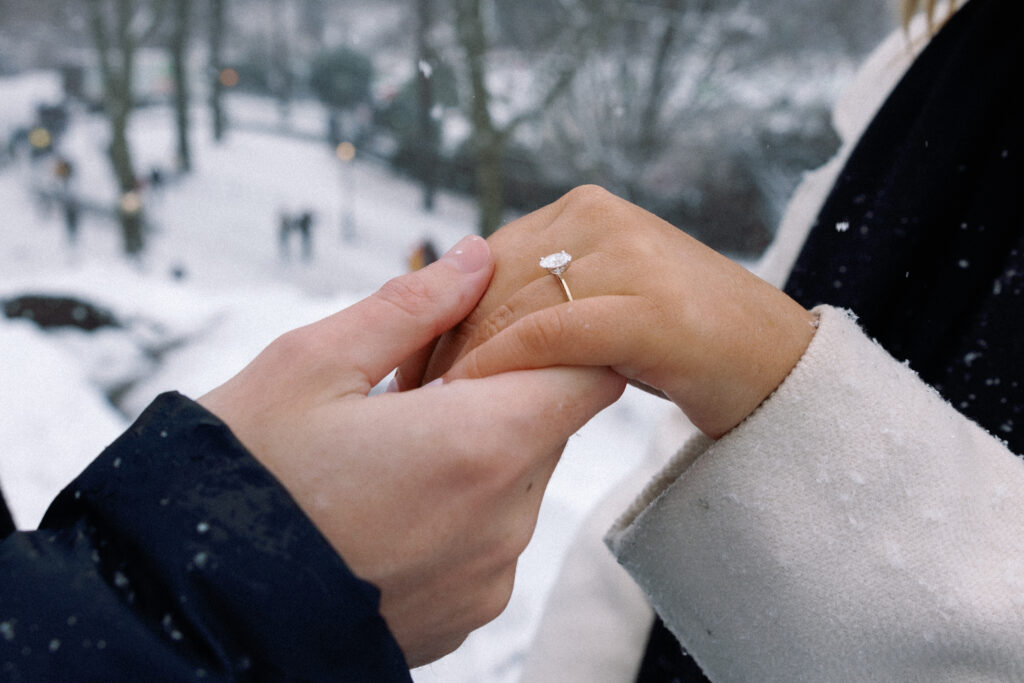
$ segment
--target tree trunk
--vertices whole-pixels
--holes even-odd
[[[111,143],[109,149],[109,154],[121,194],[119,199],[118,213],[122,231],[122,244],[125,254],[134,257],[144,250],[144,239],[142,207],[138,197],[136,178],[127,135],[128,115],[126,110],[123,114],[111,116]]]
[[[290,118],[294,83],[291,64],[290,35],[288,29],[290,25],[287,0],[275,0],[272,6],[274,23],[272,43],[272,68],[270,76],[270,86],[277,102],[279,115],[282,125],[287,124]]]
[[[111,139],[108,152],[120,193],[118,208],[124,252],[130,256],[137,256],[144,248],[143,216],[136,189],[136,179],[128,136],[128,124],[133,105],[133,78],[136,37],[132,34],[131,26],[135,10],[132,0],[117,0],[113,3],[105,3],[100,0],[91,0],[89,17],[92,36],[97,53],[104,87],[104,107],[110,126]],[[110,13],[104,12],[108,8],[112,9]]]
[[[632,141],[627,153],[632,170],[620,179],[622,193],[627,200],[634,203],[643,204],[646,198],[641,170],[657,157],[666,138],[662,133],[662,118],[671,79],[675,45],[678,39],[680,15],[683,10],[683,0],[663,0],[660,6],[665,17],[650,66],[650,76],[645,85],[645,89],[636,91],[636,96],[641,102],[634,132],[629,137]],[[623,61],[620,79],[633,79]],[[644,27],[637,27],[642,34],[634,37],[634,41],[643,39]]]
[[[678,31],[678,15],[682,9],[682,0],[667,0],[663,9],[667,15],[663,32],[660,37],[651,70],[651,77],[648,84],[646,100],[643,107],[639,123],[637,146],[638,161],[643,164],[654,154],[659,138],[659,126],[668,83],[672,52]]]
[[[429,40],[429,35],[432,25],[431,0],[415,0],[417,17],[416,32],[416,61],[419,143],[417,151],[416,173],[422,184],[422,205],[425,211],[433,211],[438,184],[437,171],[437,164],[439,156],[439,127],[433,116],[433,110],[435,101],[433,84],[429,70],[436,67],[436,58]]]
[[[504,134],[496,129],[489,108],[490,95],[486,85],[486,68],[485,61],[487,42],[480,10],[480,0],[455,0],[458,39],[465,54],[472,96],[471,115],[480,234],[487,237],[500,227],[504,206],[502,165],[504,142]]]
[[[303,0],[299,6],[299,25],[300,33],[314,45],[318,51],[323,50],[325,45],[325,31],[327,15],[326,11],[328,0]]]
[[[209,103],[211,113],[213,137],[215,141],[221,142],[225,136],[227,122],[223,106],[223,98],[224,84],[222,79],[223,63],[223,46],[226,24],[226,10],[227,0],[210,0],[209,53],[210,92]]]
[[[192,169],[191,149],[190,144],[189,95],[187,61],[191,0],[176,0],[173,31],[171,38],[171,56],[175,95],[174,99],[177,134],[177,167],[180,172],[189,173]]]

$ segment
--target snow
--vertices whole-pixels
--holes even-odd
[[[0,430],[0,474],[4,495],[19,523],[35,524],[42,515],[50,499],[126,426],[124,420],[89,383],[84,369],[72,354],[49,336],[38,331],[31,322],[0,323],[0,355],[4,360],[0,367]]]
[[[429,236],[442,251],[475,228],[475,209],[467,198],[442,193],[434,214],[422,213],[418,187],[360,154],[344,165],[326,145],[303,133],[321,119],[314,108],[293,106],[298,136],[273,133],[280,116],[272,103],[241,97],[232,102],[232,114],[253,126],[232,130],[222,146],[211,142],[204,110],[195,109],[195,173],[141,193],[154,228],[143,259],[133,264],[121,257],[117,231],[110,220],[84,213],[76,249],[67,247],[61,213],[41,208],[31,189],[53,186],[52,159],[17,158],[0,167],[0,300],[26,293],[70,294],[108,309],[127,325],[121,330],[43,332],[30,321],[0,319],[0,482],[20,528],[36,526],[50,500],[159,393],[172,388],[195,397],[230,377],[281,332],[323,317],[362,298],[406,268],[406,258],[417,241]],[[584,516],[642,457],[650,431],[670,407],[659,399],[629,388],[625,397],[572,437],[549,487],[534,539],[519,563],[515,593],[503,616],[473,634],[453,655],[414,672],[417,681],[514,681],[565,548]],[[76,111],[61,149],[76,165],[71,187],[99,204],[112,205],[117,197],[104,154],[106,135],[102,120]],[[138,110],[131,129],[138,170],[173,167],[172,114],[162,107]],[[27,124],[37,101],[52,101],[54,75],[41,72],[0,80],[3,131]],[[315,261],[280,260],[277,229],[280,213],[310,210],[315,214]],[[342,240],[345,223],[354,226],[354,237]],[[120,413],[106,397],[118,393]]]
[[[37,104],[51,104],[59,102],[62,96],[60,76],[54,72],[36,71],[2,78],[3,105],[0,109],[0,136],[6,139],[12,131],[27,124],[34,112]]]

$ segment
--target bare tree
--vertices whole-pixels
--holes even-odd
[[[329,0],[303,0],[298,6],[298,30],[301,35],[319,50],[324,48],[325,40],[325,32]]]
[[[711,36],[719,31],[706,1],[662,0],[650,3],[624,4],[606,9],[606,30],[600,47],[582,67],[573,88],[547,123],[552,127],[551,141],[559,141],[565,157],[588,178],[613,187],[635,201],[645,181],[643,171],[655,162],[680,122],[676,117],[679,110],[707,106],[708,98],[704,91],[710,74],[714,72],[720,45]]]
[[[430,34],[433,23],[432,0],[414,0],[416,13],[415,35],[416,39],[416,72],[417,111],[419,135],[417,174],[422,185],[422,203],[424,210],[430,211],[434,209],[438,180],[436,171],[439,154],[439,126],[433,115],[435,100],[433,82],[431,78],[432,71],[437,65],[436,55],[430,40]]]
[[[211,113],[213,136],[214,140],[221,141],[224,137],[226,126],[226,117],[223,106],[224,78],[223,46],[226,32],[227,8],[228,0],[210,0],[209,5],[208,52],[208,66],[210,78],[209,85],[209,105]]]
[[[272,4],[273,22],[271,41],[271,70],[269,76],[271,89],[277,101],[279,112],[282,122],[287,121],[290,115],[291,102],[294,95],[295,81],[292,65],[291,25],[289,8],[290,4],[289,0],[273,0]]]
[[[564,176],[597,183],[678,223],[702,237],[704,214],[714,205],[718,210],[712,230],[753,235],[750,250],[762,247],[770,219],[752,184],[742,153],[746,145],[755,144],[750,110],[738,104],[731,89],[767,60],[764,49],[752,50],[753,38],[765,30],[764,21],[741,0],[650,0],[605,7],[606,21],[600,45],[580,68],[571,90],[545,120],[544,145],[551,159],[560,159]],[[719,205],[718,195],[732,193],[732,200]]]
[[[840,74],[858,59],[860,50],[881,34],[881,28],[857,28],[855,17],[882,13],[880,2],[842,3],[829,12],[815,0],[783,0],[770,12],[750,0],[650,0],[616,3],[593,0],[592,11],[604,14],[599,44],[579,68],[570,90],[545,117],[541,135],[548,165],[556,176],[596,182],[664,216],[723,250],[755,255],[769,239],[783,204],[803,171],[820,163],[834,150],[835,139],[826,115]]]
[[[173,24],[170,39],[170,50],[174,89],[174,105],[177,135],[177,170],[187,173],[192,170],[192,159],[190,141],[190,129],[189,110],[190,98],[187,60],[191,18],[191,0],[174,0]]]
[[[491,95],[486,83],[486,67],[487,39],[480,11],[480,0],[455,0],[457,33],[459,44],[464,52],[470,93],[470,120],[472,124],[472,145],[474,154],[476,191],[478,203],[480,233],[485,236],[495,231],[500,224],[503,207],[502,178],[501,162],[505,139],[494,123],[490,110]]]
[[[581,45],[574,37],[571,25],[567,26],[558,43],[565,49],[552,51],[552,64],[539,72],[547,71],[550,81],[535,100],[514,114],[504,124],[497,123],[492,112],[494,98],[487,82],[488,70],[487,57],[491,46],[482,13],[482,0],[454,0],[456,35],[464,60],[469,106],[468,117],[472,126],[472,145],[475,168],[474,173],[479,215],[479,232],[486,237],[500,227],[504,210],[504,174],[503,163],[506,146],[518,128],[524,123],[541,115],[564,93],[572,82],[580,57],[571,53]]]
[[[162,0],[88,0],[90,32],[97,55],[103,85],[104,110],[110,125],[111,138],[108,151],[114,173],[120,192],[119,210],[124,252],[132,257],[144,249],[144,220],[141,202],[136,191],[136,177],[127,130],[134,103],[134,61],[138,47],[151,38],[159,25],[164,6]]]
[[[685,0],[665,0],[663,4],[666,18],[656,39],[656,48],[651,62],[650,75],[639,113],[639,124],[636,133],[636,156],[642,161],[652,157],[661,138],[659,129],[661,124],[662,112],[673,76],[672,61],[680,31],[680,16]],[[631,199],[636,193],[635,188],[630,188]]]

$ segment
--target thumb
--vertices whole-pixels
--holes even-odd
[[[422,269],[390,280],[372,295],[318,323],[324,327],[321,331],[335,348],[344,349],[346,357],[363,373],[371,384],[375,384],[410,355],[462,320],[476,305],[488,285],[495,264],[487,242],[479,236],[471,235],[464,238],[436,262]]]

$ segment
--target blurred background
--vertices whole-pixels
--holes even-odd
[[[161,391],[173,388],[195,397],[230,376],[279,333],[353,303],[393,276],[428,263],[469,231],[487,235],[512,218],[548,203],[576,184],[596,183],[647,208],[739,261],[752,263],[770,241],[786,200],[803,173],[825,161],[839,145],[828,116],[832,103],[864,55],[896,24],[892,0],[633,0],[0,0],[0,311],[0,483],[21,528],[37,525],[49,500]],[[666,405],[633,390],[572,439],[550,489],[534,541],[521,563],[516,592],[506,613],[446,660],[416,672],[417,681],[513,681],[565,546],[589,508],[638,462]]]
[[[438,192],[450,190],[476,199],[479,231],[491,233],[510,212],[529,211],[583,182],[595,182],[652,210],[721,250],[755,256],[771,236],[782,205],[802,171],[825,160],[836,144],[828,119],[829,104],[859,58],[892,23],[891,1],[777,0],[769,6],[742,0],[580,0],[499,2],[491,0],[376,0],[372,3],[341,0],[3,0],[0,4],[0,74],[23,88],[28,73],[48,74],[54,89],[18,103],[3,95],[4,159],[61,157],[68,128],[84,117],[104,119],[110,173],[121,195],[204,171],[196,158],[201,137],[225,142],[233,131],[258,131],[286,139],[319,141],[335,149],[342,164],[350,154],[370,159],[420,185],[424,210],[432,210]],[[160,158],[146,159],[129,136],[141,111],[167,109],[172,139]],[[146,207],[119,213],[126,252],[145,250]]]

